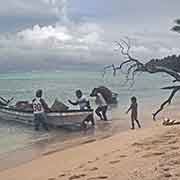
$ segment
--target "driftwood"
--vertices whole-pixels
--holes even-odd
[[[165,120],[164,118],[162,125],[166,126],[179,125],[180,125],[180,121],[174,120],[172,120],[168,118],[166,118]]]
[[[147,63],[143,63],[138,59],[135,58],[131,56],[130,52],[131,48],[130,41],[127,37],[126,40],[120,39],[120,41],[116,41],[115,43],[118,47],[117,51],[119,49],[121,53],[124,57],[125,59],[119,66],[115,66],[114,64],[106,66],[103,73],[105,75],[107,69],[112,68],[114,77],[116,74],[117,70],[121,70],[121,72],[126,65],[126,73],[125,71],[126,77],[126,82],[127,82],[131,81],[133,86],[135,79],[135,77],[138,72],[147,72],[151,74],[158,73],[165,73],[170,76],[173,77],[173,82],[180,82],[180,74],[179,76],[180,70],[180,56],[179,58],[178,56],[179,60],[177,60],[176,56],[168,57],[161,60],[151,60]],[[171,91],[170,95],[167,100],[164,101],[156,112],[151,115],[153,115],[153,119],[155,120],[157,115],[164,109],[166,105],[171,104],[172,100],[176,93],[180,90],[180,86],[178,85],[176,86],[164,87],[163,90],[169,90]],[[174,61],[169,61],[170,58],[175,59]]]

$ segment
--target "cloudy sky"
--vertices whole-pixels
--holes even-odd
[[[162,57],[173,54],[180,54],[180,34],[175,33],[170,31],[175,19],[180,18],[180,0],[115,0],[108,1],[106,0],[92,0],[88,1],[82,0],[9,0],[5,1],[1,0],[0,13],[0,71],[19,70],[46,69],[58,69],[67,66],[78,66],[82,65],[86,66],[103,65],[112,63],[117,63],[123,60],[119,52],[114,50],[116,49],[114,41],[128,36],[131,40],[132,49],[131,53],[136,57],[142,59],[142,61],[147,61],[152,58]]]

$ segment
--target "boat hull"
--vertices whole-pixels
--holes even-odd
[[[75,124],[81,124],[85,121],[93,120],[93,110],[84,111],[76,110],[70,110],[72,111],[62,112],[55,112],[47,113],[47,124],[48,124],[52,126],[59,126]],[[34,116],[32,112],[25,112],[16,110],[6,107],[0,107],[0,119],[6,120],[9,121],[13,121],[31,125],[34,125]]]

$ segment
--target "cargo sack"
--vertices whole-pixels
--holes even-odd
[[[111,104],[112,102],[112,91],[111,90],[104,86],[99,86],[101,87],[95,88],[97,92],[101,93],[107,103],[107,104]]]
[[[18,101],[15,106],[16,109],[19,110],[25,111],[28,112],[32,112],[33,111],[32,104],[31,104],[27,101]]]
[[[65,104],[61,102],[57,99],[56,98],[53,104],[50,109],[51,109],[52,112],[59,112],[66,111],[70,108],[69,107],[65,105]]]

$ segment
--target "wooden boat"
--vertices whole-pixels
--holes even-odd
[[[59,126],[67,125],[78,124],[85,126],[86,124],[86,122],[91,121],[93,125],[94,124],[93,115],[93,110],[83,110],[85,111],[79,110],[69,110],[65,112],[53,112],[47,113],[47,124],[58,127]],[[14,121],[26,124],[33,125],[34,125],[34,123],[33,112],[25,111],[21,110],[17,110],[16,108],[12,106],[13,107],[4,106],[0,106],[0,119],[6,120],[9,121]]]
[[[110,104],[111,105],[117,105],[118,103],[118,94],[113,92],[112,93],[112,100]]]

